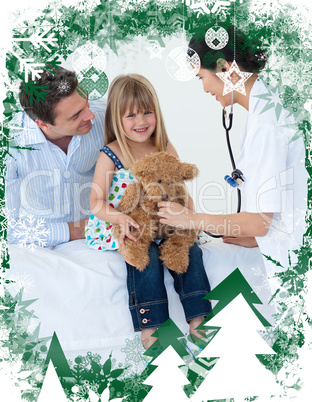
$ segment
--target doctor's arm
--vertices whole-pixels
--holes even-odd
[[[197,214],[187,208],[183,207],[176,203],[164,202],[163,201],[158,204],[159,210],[160,222],[171,226],[175,226],[179,225],[185,228],[194,228],[225,236],[244,237],[261,237],[266,235],[269,229],[273,217],[273,213],[253,213],[243,212],[234,214],[222,215]]]
[[[255,237],[238,237],[228,236],[224,236],[222,239],[224,243],[229,244],[231,244],[244,247],[247,248],[251,248],[258,247],[258,245],[257,241]]]

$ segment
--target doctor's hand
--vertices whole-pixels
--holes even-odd
[[[248,248],[251,248],[258,247],[257,241],[256,241],[255,237],[236,237],[224,236],[223,238],[223,242],[225,243],[237,245]]]
[[[158,215],[160,218],[160,223],[165,224],[171,226],[178,226],[182,229],[194,229],[194,223],[195,213],[189,209],[177,203],[173,202],[168,202],[162,201],[158,203],[159,210]]]

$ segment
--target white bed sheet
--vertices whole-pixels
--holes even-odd
[[[39,248],[34,252],[10,244],[10,267],[6,275],[7,279],[17,279],[18,283],[26,282],[23,300],[37,299],[30,307],[41,322],[40,337],[52,336],[55,330],[66,355],[75,357],[88,351],[106,354],[111,350],[120,350],[125,344],[125,339],[131,339],[135,336],[129,311],[126,281],[126,269],[124,261],[117,251],[102,252],[89,249],[83,240],[77,240],[49,249]],[[223,243],[221,239],[214,239],[209,243],[201,246],[206,270],[212,289],[235,269],[239,267],[242,273],[264,304],[257,306],[260,312],[271,322],[275,307],[267,304],[270,296],[270,290],[261,254],[258,248],[249,249]],[[165,280],[168,296],[170,317],[185,334],[188,329],[181,304],[173,286],[173,279],[166,270]],[[16,284],[7,286],[13,295],[18,291]]]

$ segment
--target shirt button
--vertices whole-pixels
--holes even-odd
[[[146,324],[148,321],[145,317],[142,321],[143,324]]]
[[[140,309],[140,314],[144,314],[145,313],[145,309]]]

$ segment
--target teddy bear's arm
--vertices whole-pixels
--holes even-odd
[[[124,193],[122,197],[119,205],[118,210],[127,214],[128,214],[136,208],[139,203],[141,192],[141,185],[138,183],[131,183],[127,188]]]

